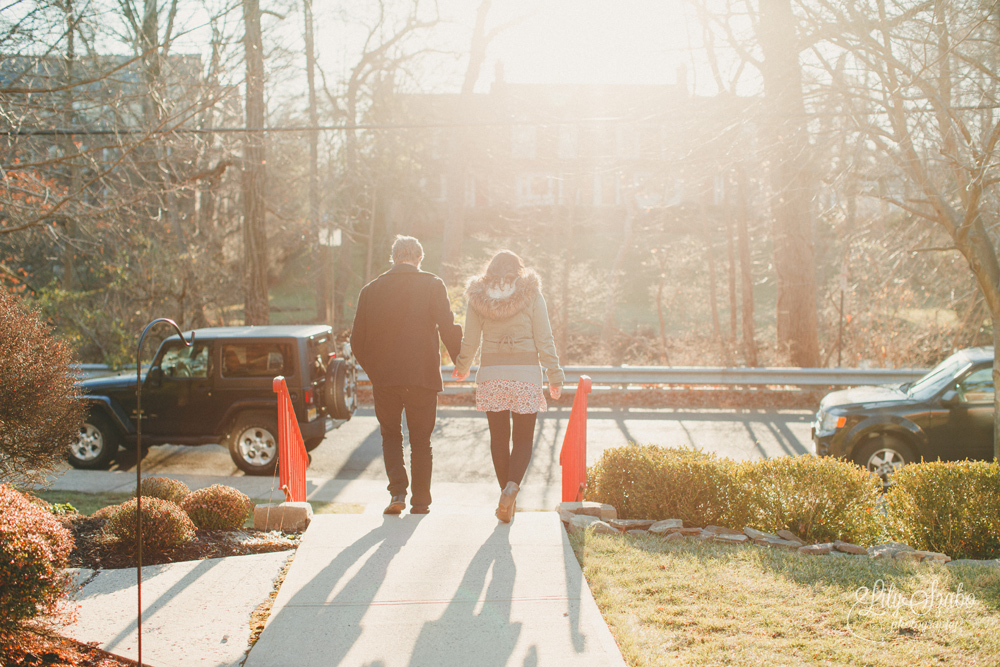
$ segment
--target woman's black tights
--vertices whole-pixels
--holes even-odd
[[[501,488],[506,487],[508,480],[520,485],[531,458],[533,443],[533,437],[537,413],[521,414],[505,411],[501,412],[486,412],[490,431],[492,457],[497,478]]]

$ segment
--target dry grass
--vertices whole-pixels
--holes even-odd
[[[948,567],[874,561],[864,557],[833,556],[821,557],[755,547],[686,542],[665,543],[657,537],[616,537],[589,534],[571,539],[596,599],[630,666],[665,665],[978,665],[997,664],[1000,653],[1000,569]],[[884,584],[888,595],[873,598],[871,591]]]

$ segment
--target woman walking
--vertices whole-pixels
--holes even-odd
[[[492,458],[498,482],[502,490],[495,516],[503,522],[510,522],[515,511],[515,499],[531,457],[537,412],[546,410],[541,368],[545,368],[552,398],[560,398],[564,375],[556,351],[539,276],[534,271],[526,269],[520,257],[507,250],[496,253],[483,274],[470,279],[466,292],[468,302],[464,337],[452,377],[459,380],[467,379],[478,350],[482,349],[476,380],[476,409],[487,414],[490,433]]]

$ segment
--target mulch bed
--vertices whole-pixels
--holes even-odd
[[[287,541],[273,542],[263,539],[237,543],[231,539],[232,533],[228,531],[197,530],[195,539],[186,544],[153,553],[143,552],[143,566],[149,565],[262,553],[287,550],[293,547]],[[136,567],[137,561],[134,550],[122,550],[115,541],[106,537],[103,532],[105,520],[92,517],[81,517],[77,516],[66,521],[74,537],[75,547],[69,558],[69,567],[96,569],[112,569]],[[256,531],[243,531],[252,535]]]

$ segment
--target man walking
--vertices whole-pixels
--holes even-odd
[[[437,394],[443,390],[439,337],[454,360],[461,348],[462,330],[454,321],[446,288],[441,278],[419,269],[423,256],[423,249],[417,238],[397,235],[391,250],[392,268],[365,286],[360,293],[351,338],[352,351],[372,383],[376,416],[380,425],[384,463],[389,481],[390,503],[385,510],[385,514],[399,514],[406,506],[406,493],[409,485],[403,455],[402,414],[405,409],[411,451],[410,464],[412,480],[410,513],[427,514],[431,500],[432,453],[430,439],[436,420]]]

